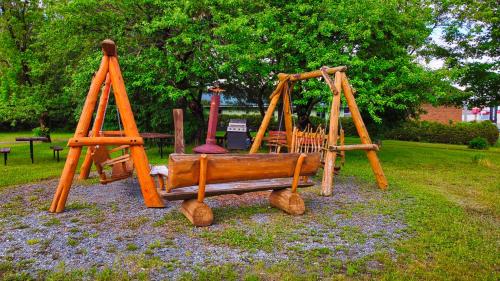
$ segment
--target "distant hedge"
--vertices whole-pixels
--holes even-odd
[[[408,141],[427,142],[457,144],[463,144],[467,145],[473,138],[480,137],[486,139],[492,146],[496,143],[499,137],[499,132],[497,127],[492,123],[488,121],[478,122],[459,122],[448,124],[442,124],[437,122],[423,121],[406,121],[391,127],[371,123],[366,125],[372,139],[381,138]],[[253,130],[257,130],[261,123],[262,119],[260,115],[221,115],[219,118],[219,130],[225,130],[230,119],[246,119],[249,127]],[[357,132],[351,117],[342,117],[340,121],[346,135],[349,136],[358,136]],[[325,119],[311,116],[310,120],[313,126],[326,125]],[[273,118],[270,123],[270,129],[275,130],[279,129],[279,120]],[[284,131],[284,122],[280,127]]]
[[[444,143],[455,144],[467,144],[473,139],[477,137],[485,138],[493,146],[497,141],[499,137],[499,131],[495,124],[488,121],[478,122],[460,122],[448,124],[443,124],[435,122],[423,121],[408,121],[395,128],[391,129],[384,133],[384,137],[390,139],[413,141]]]

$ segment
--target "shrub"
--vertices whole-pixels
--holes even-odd
[[[478,122],[459,122],[447,124],[443,124],[435,122],[411,120],[395,124],[385,124],[365,123],[372,139],[382,138],[407,141],[428,142],[456,144],[468,145],[471,140],[477,137],[484,138],[490,145],[494,145],[498,140],[499,136],[499,132],[496,126],[492,123],[488,121]],[[258,130],[262,121],[260,114],[237,115],[226,115],[224,114],[219,116],[218,125],[218,130],[225,131],[230,119],[246,119],[250,130],[254,131]],[[340,117],[341,126],[347,136],[358,136],[357,131],[351,117]],[[311,115],[310,120],[314,127],[321,125],[328,128],[328,120]],[[278,118],[272,118],[268,130],[278,130],[280,126]],[[283,121],[281,125],[281,130],[285,130],[285,125]],[[298,121],[294,118],[294,122]]]
[[[484,138],[480,137],[476,137],[469,141],[469,143],[468,147],[472,149],[477,149],[481,150],[488,149],[489,145],[487,140]]]
[[[33,129],[32,128],[33,135],[36,137],[46,137],[48,138],[48,142],[51,142],[50,133],[50,129],[47,127],[37,127]]]
[[[492,123],[488,121],[480,122],[460,122],[449,124],[443,124],[435,122],[423,121],[407,121],[392,129],[389,129],[383,133],[385,138],[392,139],[410,141],[417,141],[443,143],[456,144],[462,144],[467,145],[473,139],[477,137],[483,138],[490,144],[494,144],[498,141],[499,133],[497,127]]]

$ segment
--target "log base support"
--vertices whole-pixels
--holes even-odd
[[[298,193],[293,193],[288,189],[281,190],[276,190],[272,192],[269,198],[270,204],[272,206],[280,209],[291,215],[300,215],[304,214],[305,210],[305,205],[303,200]]]
[[[196,199],[191,199],[189,200],[184,200],[181,206],[181,211],[189,220],[193,225],[198,226],[208,226],[212,224],[213,220],[213,214],[211,208],[207,204],[198,202]]]

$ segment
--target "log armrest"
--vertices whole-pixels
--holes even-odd
[[[200,157],[200,171],[199,182],[198,187],[199,185],[198,192],[198,196],[197,201],[201,203],[202,203],[205,197],[205,190],[207,174],[207,169],[208,163],[206,154],[202,154]]]
[[[293,177],[292,185],[291,189],[292,193],[296,193],[297,191],[297,187],[299,183],[302,166],[304,161],[307,156],[306,154],[302,153],[299,157],[296,164]]]

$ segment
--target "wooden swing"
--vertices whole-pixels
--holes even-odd
[[[314,130],[311,126],[307,126],[305,130],[301,131],[295,126],[292,135],[292,143],[289,152],[294,153],[320,153],[320,160],[323,165],[325,162],[326,151],[328,150],[328,136],[325,131],[325,129],[319,126]],[[338,172],[345,163],[345,150],[337,151],[337,158],[341,159],[335,167],[335,171]],[[344,132],[341,128],[338,141],[341,147],[345,145],[344,136]]]
[[[333,191],[333,181],[337,152],[352,150],[365,150],[366,154],[376,178],[379,188],[386,189],[388,185],[376,152],[378,150],[378,146],[372,143],[363,121],[355,100],[352,89],[345,73],[347,67],[342,66],[338,67],[322,67],[320,70],[298,74],[286,74],[282,73],[278,75],[279,82],[276,88],[270,96],[270,103],[253,143],[249,153],[256,153],[259,149],[279,99],[283,99],[283,108],[284,120],[286,132],[287,146],[292,148],[293,132],[291,105],[290,97],[294,82],[314,78],[322,77],[329,87],[333,95],[327,141],[321,150],[325,151],[324,158],[324,169],[321,193],[325,196],[330,196]],[[362,144],[356,145],[338,145],[341,92],[343,92],[352,116],[353,121],[361,140]],[[329,76],[333,74],[336,76],[334,80]]]
[[[109,182],[131,175],[133,165],[137,172],[137,176],[146,207],[164,207],[164,203],[157,192],[154,180],[150,173],[149,163],[143,146],[144,142],[139,134],[128,98],[117,57],[115,43],[110,40],[103,40],[102,45],[103,55],[99,69],[94,76],[73,138],[68,141],[69,150],[65,165],[50,208],[50,212],[63,212],[83,146],[90,147],[82,167],[80,178],[87,178],[93,160],[101,171],[107,166],[112,166],[111,177],[104,178],[100,172],[101,181]],[[109,98],[110,87],[112,87],[120,119],[123,125],[123,131],[115,132],[100,132]],[[105,81],[91,134],[89,136],[89,128],[103,81]],[[111,152],[125,150],[130,152],[112,160],[109,156]],[[108,151],[106,146],[117,146],[117,148]]]

